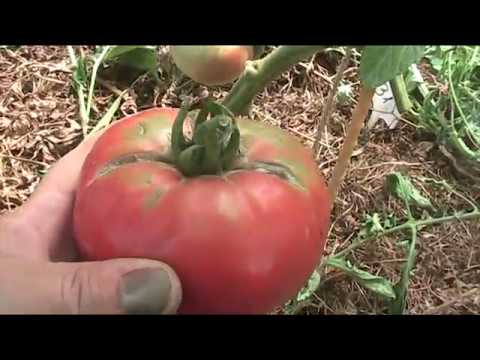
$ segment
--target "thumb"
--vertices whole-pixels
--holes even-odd
[[[170,267],[157,261],[142,259],[119,259],[97,262],[69,263],[48,263],[12,258],[2,258],[0,262],[0,313],[47,314],[174,314],[179,306],[182,294],[179,279]]]

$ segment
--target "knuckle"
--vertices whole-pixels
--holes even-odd
[[[66,273],[61,279],[61,297],[63,302],[67,307],[69,312],[76,314],[83,313],[87,306],[87,302],[91,295],[91,276],[89,271],[85,267],[79,266],[72,271]]]

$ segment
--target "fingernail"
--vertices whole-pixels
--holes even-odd
[[[162,314],[168,305],[170,300],[171,285],[169,276],[165,270],[156,268],[157,269],[139,269],[130,272],[122,276],[121,299],[121,305],[128,314]]]

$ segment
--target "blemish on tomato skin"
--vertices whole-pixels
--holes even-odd
[[[239,213],[238,209],[238,205],[234,200],[231,195],[231,194],[223,192],[219,192],[217,200],[217,207],[219,214],[223,215],[227,220],[234,222],[238,220]]]
[[[160,188],[156,188],[152,193],[148,195],[145,199],[144,205],[146,210],[150,210],[154,208],[159,202],[161,198],[165,193],[165,189]]]
[[[275,264],[274,263],[273,258],[267,256],[262,258],[254,257],[247,263],[248,271],[253,279],[257,279],[260,277],[264,277],[266,280],[272,272]]]
[[[164,143],[165,141],[166,134],[171,132],[172,120],[163,114],[159,114],[150,118],[146,118],[140,117],[134,120],[129,126],[122,129],[124,139],[130,142],[144,141],[148,139],[154,142]]]
[[[153,183],[153,177],[151,173],[146,173],[146,177],[145,182],[147,185],[152,185]]]
[[[144,136],[146,132],[146,130],[143,124],[141,123],[140,123],[137,125],[138,129],[138,133],[140,136]]]

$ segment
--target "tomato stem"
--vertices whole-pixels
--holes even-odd
[[[207,100],[203,105],[197,117],[191,140],[185,139],[183,132],[183,125],[187,117],[189,104],[184,104],[178,114],[172,127],[171,146],[175,163],[185,176],[193,176],[218,174],[230,168],[239,152],[240,142],[240,133],[235,120],[230,111],[221,105]]]
[[[247,62],[245,71],[235,84],[230,92],[224,100],[223,105],[230,109],[232,113],[236,115],[245,114],[256,95],[262,91],[271,81],[278,77],[292,66],[326,48],[326,46],[318,45],[316,46],[279,46],[268,55],[261,59]]]
[[[171,144],[172,152],[174,157],[174,161],[178,162],[181,152],[185,150],[189,145],[184,136],[183,130],[184,122],[188,115],[188,110],[189,104],[185,103],[181,108],[174,123],[172,127],[171,140]]]
[[[402,74],[398,74],[394,79],[390,81],[390,84],[394,98],[400,113],[404,113],[410,111],[413,106],[409,96],[404,78]]]

